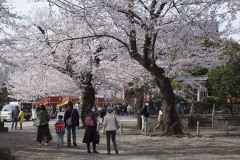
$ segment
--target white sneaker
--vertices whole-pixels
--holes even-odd
[[[39,143],[39,146],[41,146],[41,143]]]
[[[48,146],[48,143],[45,143],[45,146]]]

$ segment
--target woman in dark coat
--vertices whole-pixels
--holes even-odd
[[[88,150],[87,152],[91,154],[92,153],[90,149],[90,144],[92,141],[93,149],[93,153],[100,153],[96,151],[96,144],[99,144],[99,134],[97,130],[97,114],[92,111],[93,110],[88,109],[86,113],[86,117],[85,118],[88,116],[90,116],[92,118],[93,122],[93,126],[87,126],[89,125],[85,124],[86,125],[85,132],[83,140],[84,141],[82,142],[87,144],[87,150]]]
[[[38,127],[37,134],[37,140],[39,143],[40,146],[43,139],[45,141],[45,145],[49,145],[48,144],[50,140],[51,142],[52,138],[49,128],[49,122],[50,120],[48,112],[47,113],[46,109],[45,105],[41,105],[40,108],[40,110],[37,110],[36,126]]]

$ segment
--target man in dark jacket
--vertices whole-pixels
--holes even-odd
[[[78,110],[73,108],[73,104],[70,100],[67,105],[68,107],[64,115],[64,119],[65,125],[67,128],[67,140],[69,148],[71,145],[71,137],[72,135],[73,145],[76,146],[77,146],[76,141],[76,126],[79,126],[79,115]],[[66,121],[67,121],[68,117],[69,118],[71,117],[72,121],[71,119],[71,125],[67,125]]]
[[[144,107],[143,107],[141,111],[142,119],[142,132],[145,132],[145,123],[148,123],[148,119],[149,115],[148,108],[149,104],[148,101]]]
[[[15,122],[15,129],[17,129],[17,124],[18,118],[17,118],[19,114],[20,111],[19,110],[18,106],[14,106],[14,108],[12,112],[12,129],[13,131],[14,124]]]

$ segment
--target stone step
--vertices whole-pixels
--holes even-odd
[[[4,127],[4,123],[2,122],[0,122],[0,128],[3,128]]]
[[[0,126],[0,132],[8,132],[8,127],[3,127],[1,128]]]
[[[0,132],[8,132],[8,127],[4,127],[4,122],[0,122]]]

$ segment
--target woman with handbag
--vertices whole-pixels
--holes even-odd
[[[99,144],[99,133],[97,129],[97,113],[96,113],[89,108],[88,108],[86,112],[85,123],[85,132],[83,140],[84,141],[82,142],[87,144],[87,150],[88,150],[87,152],[91,154],[91,153],[99,153],[96,149],[96,144]],[[92,141],[93,151],[93,152],[90,149],[90,144]]]
[[[110,138],[112,138],[113,146],[116,153],[117,155],[118,153],[118,151],[116,141],[116,131],[119,127],[115,125],[119,123],[118,119],[117,119],[115,114],[113,113],[113,109],[112,107],[108,107],[107,110],[107,114],[104,119],[103,126],[104,126],[106,130],[107,146],[107,151],[108,153],[106,154],[110,154],[111,150],[110,145]]]

